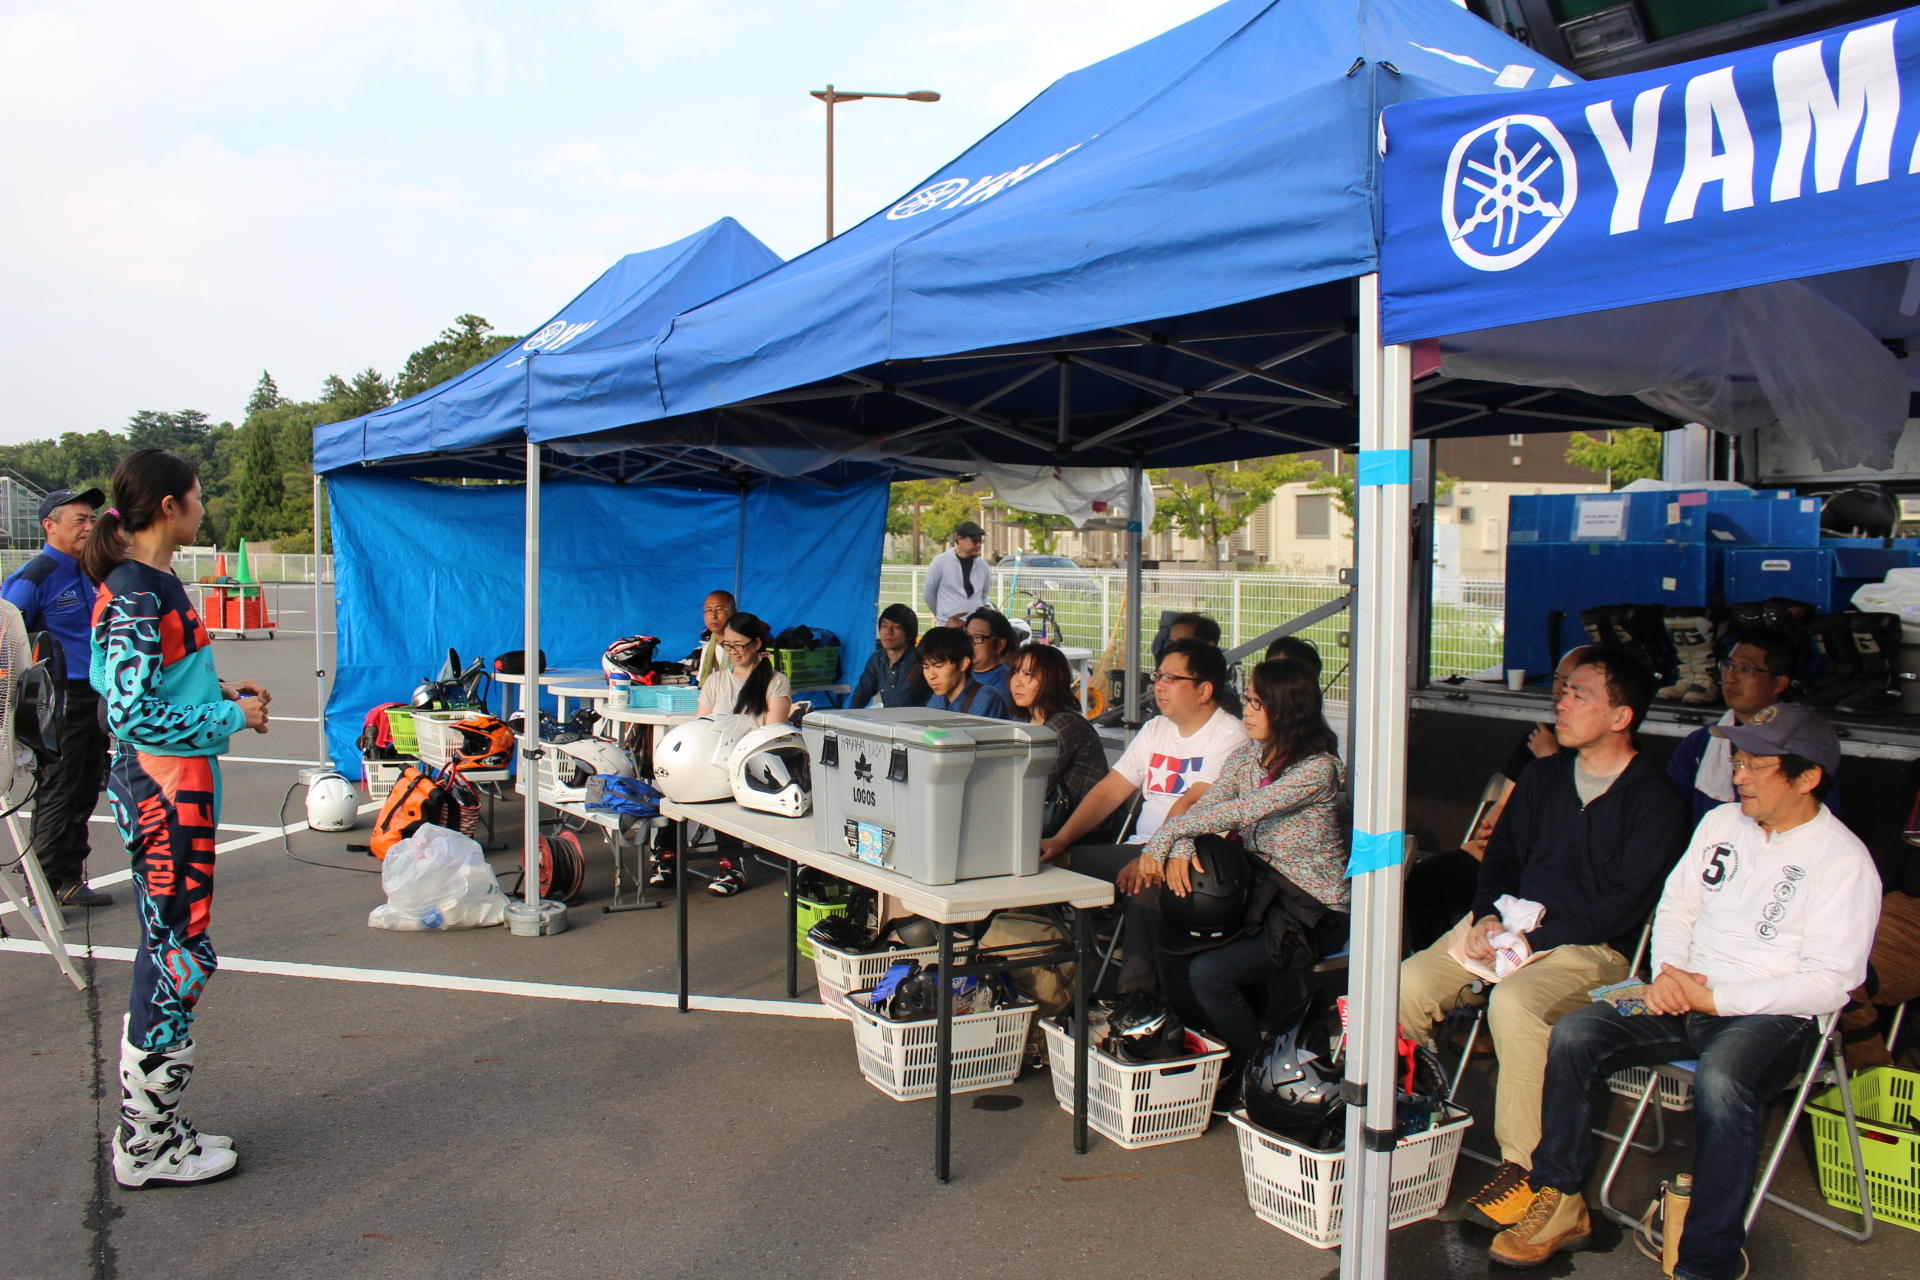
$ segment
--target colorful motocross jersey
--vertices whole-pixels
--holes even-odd
[[[121,743],[148,753],[181,756],[210,756],[224,753],[231,735],[245,726],[243,709],[223,696],[213,665],[211,639],[178,578],[131,559],[114,568],[99,589],[93,615],[90,682],[105,702],[108,726]]]

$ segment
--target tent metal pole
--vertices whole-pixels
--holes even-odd
[[[317,746],[315,759],[323,770],[334,766],[329,750],[326,729],[326,664],[324,648],[327,631],[324,598],[321,547],[323,482],[317,472],[313,481],[313,566],[314,670],[316,686],[316,722]]]
[[[523,835],[523,893],[527,912],[539,913],[540,772],[539,761],[541,742],[538,726],[541,706],[539,678],[540,630],[541,446],[530,439],[526,445],[524,601],[523,652],[526,656],[522,702],[524,729],[520,744],[520,776],[524,783],[525,799]]]
[[[1411,362],[1408,348],[1381,344],[1378,276],[1359,278],[1359,442],[1357,480],[1360,590],[1357,600],[1353,694],[1357,715],[1350,760],[1354,789],[1352,956],[1347,1091],[1350,1102],[1347,1113],[1347,1174],[1340,1280],[1383,1280],[1386,1274],[1391,1163],[1396,1138],[1395,1089],[1402,886],[1405,853],[1404,792],[1408,706],[1407,627],[1411,525]]]
[[[1124,621],[1123,688],[1122,724],[1126,740],[1130,743],[1139,726],[1137,710],[1140,698],[1139,658],[1141,638],[1142,578],[1145,496],[1147,481],[1143,467],[1137,464],[1131,468],[1130,491],[1131,497],[1127,520],[1126,612]]]
[[[735,548],[732,590],[737,604],[743,593],[744,549],[747,532],[749,487],[743,484],[739,490],[737,507]]]

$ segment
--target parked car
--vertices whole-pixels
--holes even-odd
[[[1099,578],[1097,574],[1081,567],[1071,558],[1065,555],[1021,552],[1003,557],[994,567],[996,579],[1007,584],[1011,591],[1036,591],[1052,595],[1097,597],[1099,593]]]

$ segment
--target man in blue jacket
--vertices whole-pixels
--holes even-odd
[[[89,824],[106,773],[107,743],[97,715],[97,696],[88,681],[91,658],[90,625],[97,587],[83,573],[77,558],[106,495],[96,488],[80,492],[61,488],[46,495],[38,509],[45,539],[42,552],[0,583],[0,594],[19,609],[29,631],[47,631],[56,638],[66,665],[66,715],[60,728],[61,754],[42,768],[34,803],[31,844],[59,903],[90,908],[112,904],[111,896],[94,890],[86,884],[85,865],[90,849]]]
[[[1589,989],[1625,978],[1633,943],[1691,830],[1685,799],[1657,766],[1637,751],[1633,735],[1654,693],[1654,677],[1635,656],[1614,646],[1596,646],[1574,666],[1556,702],[1554,732],[1562,751],[1524,769],[1486,849],[1471,910],[1447,936],[1402,963],[1400,1021],[1406,1033],[1432,1045],[1432,1025],[1464,999],[1476,976],[1455,954],[1491,966],[1493,938],[1504,930],[1497,902],[1504,897],[1542,906],[1545,914],[1524,938],[1534,958],[1496,983],[1489,999],[1489,1028],[1499,1061],[1494,1127],[1503,1160],[1491,1182],[1467,1202],[1465,1218],[1496,1230],[1516,1223],[1534,1196],[1527,1177],[1541,1133],[1541,1100],[1552,1024],[1587,1002]]]
[[[1716,726],[1702,726],[1686,737],[1670,756],[1666,772],[1675,785],[1690,797],[1692,818],[1696,823],[1714,808],[1737,799],[1732,773],[1730,748],[1727,739],[1709,732],[1714,727],[1726,728],[1745,724],[1762,710],[1783,702],[1797,671],[1797,648],[1790,639],[1772,630],[1759,629],[1735,633],[1726,658],[1719,662],[1722,696],[1728,710]]]

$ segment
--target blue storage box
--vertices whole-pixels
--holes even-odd
[[[1545,674],[1559,660],[1549,633],[1550,614],[1557,609],[1564,617],[1558,637],[1561,651],[1585,640],[1578,618],[1583,610],[1602,605],[1629,603],[1662,605],[1669,610],[1704,607],[1721,592],[1723,552],[1704,543],[1589,543],[1508,546],[1504,641],[1505,666]]]
[[[1825,546],[1814,548],[1742,549],[1726,553],[1725,598],[1731,602],[1757,601],[1775,595],[1805,601],[1822,613],[1844,612],[1851,607],[1851,597],[1861,586],[1882,581],[1891,569],[1920,566],[1920,553],[1912,549],[1848,546]]]

